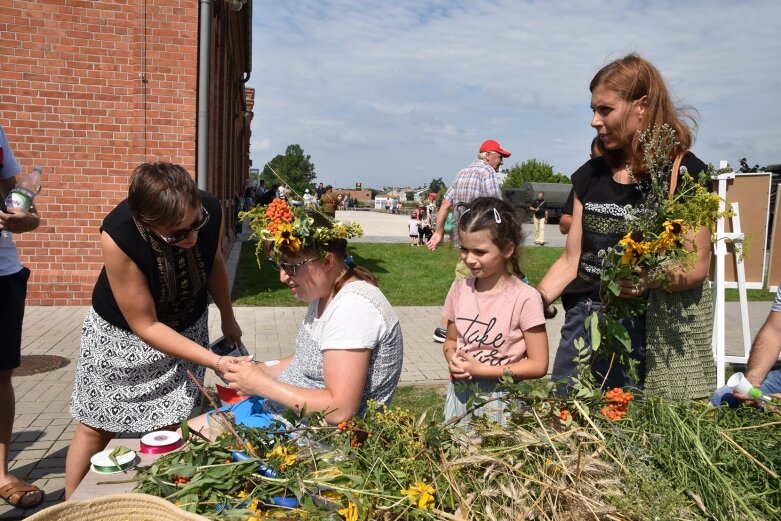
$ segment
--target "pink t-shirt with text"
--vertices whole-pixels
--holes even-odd
[[[534,289],[514,276],[509,278],[501,289],[488,294],[477,292],[474,287],[475,277],[455,281],[450,288],[443,309],[443,317],[455,323],[457,330],[457,350],[467,352],[482,363],[494,366],[501,366],[510,364],[526,358],[526,347],[523,331],[545,323],[541,295]]]

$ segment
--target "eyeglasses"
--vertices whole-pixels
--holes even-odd
[[[298,263],[277,263],[274,259],[268,258],[269,262],[274,270],[278,271],[283,270],[288,276],[295,276],[298,269],[306,264],[310,262],[318,259],[318,257],[314,257],[309,259],[302,261]]]
[[[166,237],[159,234],[158,235],[162,240],[168,244],[175,244],[185,239],[190,233],[199,231],[201,229],[208,223],[210,216],[207,210],[202,205],[202,214],[200,219],[195,223],[186,229],[175,232],[171,237]]]

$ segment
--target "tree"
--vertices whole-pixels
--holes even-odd
[[[269,187],[274,184],[278,184],[287,183],[296,194],[303,194],[305,189],[313,187],[312,181],[316,178],[315,167],[311,160],[311,155],[305,155],[301,146],[297,144],[287,145],[287,147],[284,155],[278,155],[265,165],[260,179],[264,179]]]
[[[554,173],[553,167],[544,161],[537,160],[532,158],[521,163],[515,165],[508,170],[507,175],[502,185],[503,188],[508,188],[519,187],[528,182],[541,182],[569,184],[572,181],[565,175]]]
[[[428,193],[438,193],[442,190],[446,190],[447,187],[443,180],[441,176],[440,178],[433,179],[428,186]]]

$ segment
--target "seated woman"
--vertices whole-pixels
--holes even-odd
[[[285,203],[277,203],[278,212],[260,212],[293,217],[290,224],[279,218],[258,217],[253,223],[253,229],[266,244],[272,266],[279,271],[280,281],[288,287],[297,299],[310,303],[298,333],[293,354],[281,360],[257,364],[241,359],[224,358],[217,365],[230,387],[252,397],[231,407],[237,423],[251,427],[265,427],[288,410],[324,413],[326,422],[334,425],[364,413],[368,399],[384,404],[389,401],[399,381],[403,358],[403,340],[399,319],[389,303],[377,286],[377,279],[366,269],[355,265],[347,254],[347,238],[362,234],[358,226],[331,221],[318,213],[290,207]],[[190,421],[190,426],[208,436],[205,415]]]

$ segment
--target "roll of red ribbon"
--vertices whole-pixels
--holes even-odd
[[[140,441],[140,452],[146,454],[162,454],[173,451],[182,445],[182,440],[179,434],[171,431],[156,431],[143,436]]]

